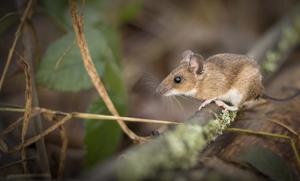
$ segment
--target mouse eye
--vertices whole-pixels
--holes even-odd
[[[181,83],[182,79],[180,76],[175,76],[174,78],[174,82],[178,84],[179,83]]]

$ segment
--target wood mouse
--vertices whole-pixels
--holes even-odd
[[[291,97],[286,99],[280,99],[265,95],[263,92],[264,88],[262,82],[262,76],[260,72],[259,67],[255,60],[245,55],[234,54],[226,53],[213,55],[205,60],[201,55],[194,53],[190,50],[186,50],[183,54],[181,64],[170,73],[160,84],[156,89],[157,93],[166,96],[170,96],[181,95],[188,96],[205,101],[200,105],[199,110],[208,104],[214,102],[219,106],[227,110],[234,111],[238,110],[240,106],[247,101],[254,100],[260,97],[280,101],[284,101],[299,95],[299,92]]]

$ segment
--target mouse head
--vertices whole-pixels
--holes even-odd
[[[181,64],[170,73],[161,83],[157,88],[157,92],[162,95],[167,96],[179,95],[194,96],[196,93],[196,89],[197,81],[200,81],[202,78],[203,66],[204,60],[202,56],[194,53],[190,50],[187,50],[183,52],[183,59],[181,60]]]

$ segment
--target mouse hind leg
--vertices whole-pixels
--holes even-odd
[[[239,77],[234,84],[233,87],[235,87],[240,94],[243,95],[241,101],[240,100],[240,105],[241,105],[247,101],[254,100],[261,95],[263,91],[262,78],[258,68],[254,67],[246,67],[240,74],[238,77]]]
[[[244,98],[243,94],[237,89],[236,88],[232,88],[225,94],[218,99],[214,102],[220,107],[224,108],[226,110],[233,111],[237,111],[242,102]],[[232,105],[227,104],[226,102],[230,103]]]
[[[212,102],[214,102],[220,107],[221,107],[226,110],[233,111],[237,111],[239,107],[244,99],[243,95],[238,89],[232,88],[225,94],[221,96],[210,99],[209,99],[205,101],[200,105],[199,110],[200,110],[204,107]],[[228,104],[229,102],[231,104]],[[228,103],[226,103],[227,101]]]

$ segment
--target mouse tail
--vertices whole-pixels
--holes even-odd
[[[278,98],[270,96],[264,93],[260,96],[260,97],[264,99],[268,99],[274,101],[288,101],[293,99],[298,96],[300,96],[300,91],[296,92],[295,94],[288,97],[282,98]]]

